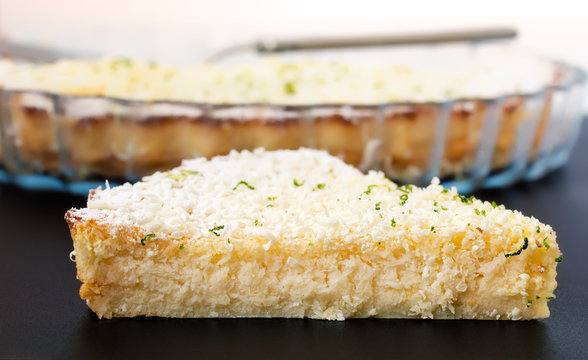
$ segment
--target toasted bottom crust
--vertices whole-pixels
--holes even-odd
[[[543,318],[550,316],[547,304],[556,286],[554,259],[559,253],[553,234],[548,240],[554,245],[547,249],[527,249],[523,255],[506,258],[501,250],[479,256],[459,247],[459,238],[441,247],[419,248],[419,242],[384,239],[369,249],[352,243],[332,248],[317,244],[277,242],[271,246],[260,239],[252,238],[236,243],[215,239],[174,239],[139,241],[145,234],[140,228],[132,226],[117,226],[95,219],[86,219],[74,209],[66,215],[73,237],[79,279],[83,282],[79,293],[97,315],[103,318],[145,316],[176,317],[273,317],[339,320],[350,318],[508,319],[513,320]]]

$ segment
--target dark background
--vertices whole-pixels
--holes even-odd
[[[588,130],[585,126],[569,163],[563,168],[536,182],[520,184],[510,189],[477,192],[475,197],[500,203],[553,225],[565,260],[558,267],[557,299],[550,302],[551,318],[543,320],[520,322],[496,321],[388,320],[350,320],[339,322],[275,319],[167,319],[149,318],[98,320],[78,296],[79,283],[75,277],[75,265],[67,257],[73,246],[63,216],[70,207],[84,207],[86,199],[59,193],[32,192],[4,185],[0,189],[0,358],[172,358],[187,354],[203,358],[398,358],[409,359],[436,358],[507,359],[588,359],[588,171]]]

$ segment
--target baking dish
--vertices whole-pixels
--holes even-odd
[[[210,157],[236,150],[264,147],[268,150],[306,147],[324,149],[364,171],[381,170],[393,180],[403,183],[427,184],[434,177],[440,177],[447,186],[455,185],[464,193],[478,188],[506,186],[520,180],[533,180],[564,164],[576,139],[580,125],[585,73],[578,67],[553,61],[557,80],[532,91],[518,91],[489,96],[459,96],[430,100],[345,103],[309,102],[283,104],[268,102],[216,103],[180,100],[134,99],[105,95],[77,95],[41,90],[3,88],[0,94],[0,127],[3,170],[0,178],[24,187],[59,189],[82,193],[108,179],[115,182],[136,180],[142,176],[179,165],[182,159],[201,156]]]

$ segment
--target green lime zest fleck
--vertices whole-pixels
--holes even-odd
[[[179,171],[182,172],[180,173],[187,175],[202,175],[199,171],[193,170],[183,169]]]
[[[179,250],[183,250],[184,249],[184,245],[185,244],[181,243],[179,245]]]
[[[546,249],[549,249],[550,247],[550,246],[547,242],[547,237],[545,237],[542,242]]]
[[[477,209],[474,209],[474,210],[476,214],[476,215],[480,215],[484,216],[486,215],[486,211],[485,210],[481,210],[481,211]]]
[[[548,300],[552,300],[556,297],[550,296],[545,298]]]
[[[536,296],[535,299],[540,299],[540,297],[538,296]]]
[[[491,204],[493,208],[497,208],[499,205],[494,201],[492,201]]]
[[[458,197],[461,201],[462,203],[471,204],[472,204],[474,200],[476,200],[477,199],[473,196],[467,197],[463,195],[458,195]]]
[[[233,189],[234,192],[238,187],[240,185],[244,185],[251,190],[255,190],[255,187],[252,186],[245,181],[243,180],[242,180],[238,182]]]
[[[394,227],[396,227],[396,222],[394,218],[392,218],[391,222],[391,226]]]
[[[521,254],[523,250],[527,249],[528,245],[528,239],[526,236],[524,239],[524,243],[517,251],[510,253],[506,253],[505,256],[507,258],[513,256],[519,255]]]
[[[560,257],[555,258],[555,262],[562,262],[563,260],[563,256],[558,256]]]
[[[289,81],[284,83],[284,93],[288,95],[295,95],[296,93],[296,89],[295,84],[293,81]]]
[[[212,233],[218,237],[220,237],[220,232],[219,234],[218,230],[224,229],[224,225],[220,225],[213,227],[214,228],[207,230]]]
[[[412,185],[403,185],[402,187],[398,188],[398,190],[405,193],[406,194],[410,193],[414,190],[413,189]]]
[[[526,305],[528,309],[532,304],[532,300],[527,300]]]
[[[387,185],[383,185],[371,184],[373,185],[368,185],[368,189],[367,190],[363,192],[363,194],[368,195],[370,195],[372,191],[373,188],[382,187],[388,189],[388,191],[391,191],[390,187]]]
[[[303,185],[304,185],[305,181],[306,180],[302,180],[300,183],[295,177],[293,180],[293,182],[294,186],[299,187]]]
[[[538,233],[541,233],[540,226],[538,225],[537,224],[536,233],[540,234]]]
[[[375,210],[381,210],[381,203],[383,202],[379,201],[381,202],[377,202],[375,205]]]
[[[156,236],[155,234],[151,233],[149,234],[148,234],[142,238],[140,240],[141,245],[144,246],[146,245],[145,241]]]
[[[188,175],[202,175],[201,173],[195,170],[192,170],[183,169],[179,170],[179,173],[171,173],[171,172],[166,175],[168,178],[172,178],[173,180],[178,181],[185,179]]]
[[[277,196],[269,196],[268,199],[270,201],[275,201],[277,198]]]
[[[440,192],[444,194],[445,194],[449,192],[449,190],[445,188]]]
[[[317,184],[317,188],[321,190],[325,188],[326,185],[323,183],[319,183],[321,184]]]

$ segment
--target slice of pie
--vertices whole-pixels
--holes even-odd
[[[302,149],[295,151],[245,151],[214,158],[189,160],[176,169],[146,177],[140,182],[91,192],[86,209],[72,209],[65,215],[73,238],[78,276],[82,283],[80,294],[99,317],[159,316],[164,317],[275,317],[341,320],[348,318],[525,319],[549,317],[547,302],[554,297],[556,265],[562,258],[551,227],[503,206],[459,195],[455,190],[443,188],[435,178],[429,187],[398,186],[378,172],[363,173],[322,151]]]

